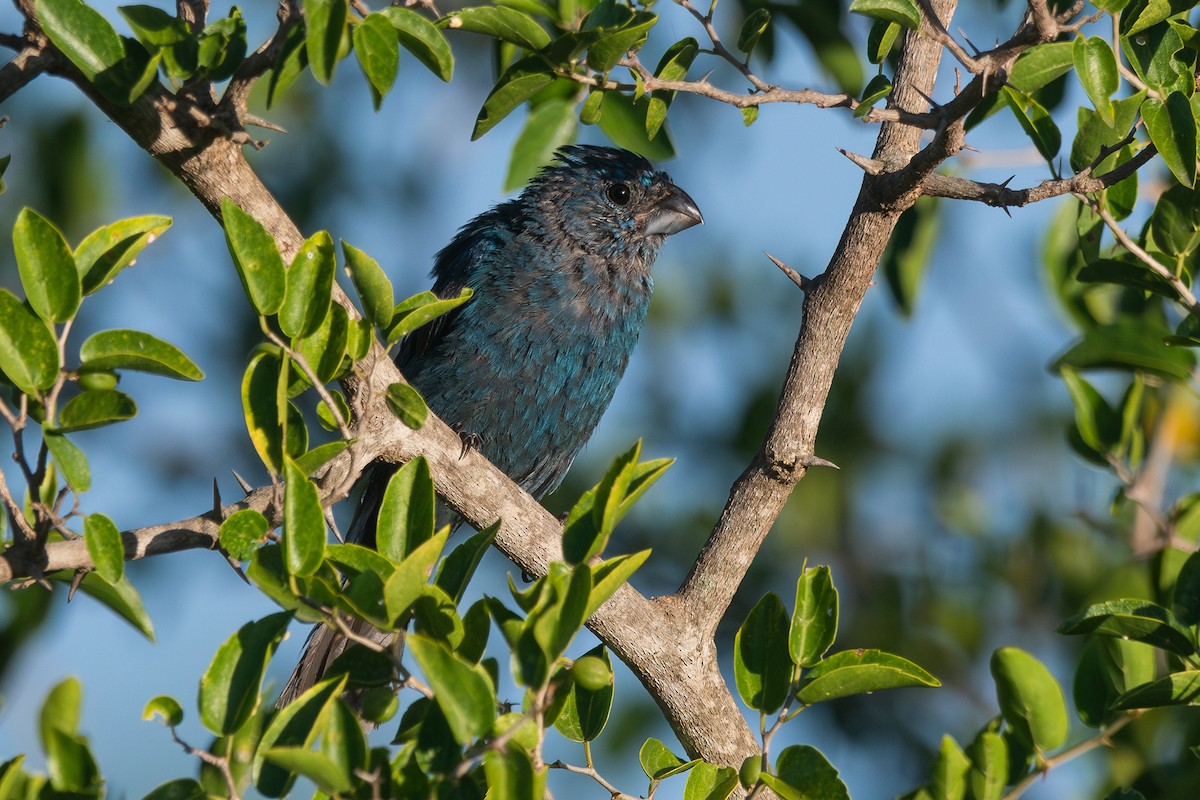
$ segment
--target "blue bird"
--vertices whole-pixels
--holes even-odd
[[[468,303],[404,339],[395,360],[406,379],[420,391],[432,411],[537,499],[556,488],[610,403],[643,325],[652,291],[650,268],[667,236],[704,222],[695,201],[645,159],[628,151],[596,146],[569,146],[558,149],[555,163],[544,169],[520,195],[476,217],[435,257],[433,293],[441,297],[457,296],[464,286],[476,292]],[[279,699],[285,705],[317,681],[345,646],[345,639],[324,625],[311,634],[304,655]],[[376,512],[393,465],[373,465],[347,538],[373,547]]]

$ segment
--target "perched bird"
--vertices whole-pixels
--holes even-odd
[[[442,297],[456,296],[464,286],[475,290],[471,301],[403,340],[396,361],[402,373],[418,389],[431,409],[514,481],[538,498],[556,488],[609,405],[643,324],[653,287],[649,270],[666,236],[704,222],[694,200],[642,157],[627,151],[596,146],[569,146],[558,149],[555,163],[543,170],[518,196],[476,217],[435,257],[433,292]],[[345,646],[345,639],[324,625],[315,630],[279,702],[284,705],[315,683]],[[373,547],[377,510],[393,466],[378,464],[372,467],[347,538]]]

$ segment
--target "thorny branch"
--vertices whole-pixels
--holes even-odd
[[[712,634],[785,501],[814,460],[812,450],[835,368],[878,259],[901,214],[923,193],[956,192],[999,205],[1022,205],[1040,192],[1083,193],[1143,164],[1123,165],[1098,178],[1083,174],[1030,189],[1021,199],[994,185],[949,182],[933,171],[963,147],[963,119],[982,99],[1000,90],[1017,55],[1086,22],[1072,22],[1083,4],[1056,15],[1043,0],[1028,0],[1026,16],[1010,39],[985,52],[968,53],[945,31],[956,0],[920,0],[926,36],[907,34],[888,108],[867,110],[864,120],[882,123],[876,152],[869,160],[859,199],[825,273],[807,283],[802,327],[770,430],[752,463],[731,489],[726,509],[678,594],[650,601],[625,585],[589,623],[650,689],[690,754],[733,765],[758,748],[720,673]],[[69,63],[43,41],[6,36],[0,44],[21,49],[17,58],[0,70],[0,99],[17,90],[39,71],[60,74],[71,80],[181,180],[215,215],[224,194],[252,207],[286,253],[298,245],[300,234],[231,144],[251,143],[245,133],[222,121],[216,110],[232,112],[236,121],[254,124],[245,111],[245,95],[274,58],[297,14],[294,1],[281,0],[278,31],[239,70],[217,109],[211,108],[211,91],[171,95],[159,86],[130,110],[108,105]],[[462,452],[459,437],[433,417],[420,432],[405,431],[380,401],[382,388],[401,378],[393,364],[383,357],[355,381],[352,405],[364,426],[362,464],[378,458],[394,461],[427,455],[440,493],[473,524],[505,519],[496,543],[522,568],[539,575],[561,554],[561,524],[474,451]],[[731,64],[753,87],[747,95],[726,91],[707,81],[663,81],[655,76],[631,53],[622,62],[648,90],[691,93],[742,108],[782,102],[857,109],[860,101],[846,94],[781,89],[762,80],[720,42],[710,17],[681,0],[710,36],[711,53]],[[176,523],[123,533],[127,558],[214,544],[220,517],[240,508],[257,508],[278,524],[278,486],[252,491],[241,503]],[[83,541],[53,542],[35,564],[10,551],[0,556],[0,579],[91,565]],[[942,47],[950,51],[974,78],[943,105],[930,100]],[[330,464],[324,483],[339,486],[353,475],[351,455],[344,452]],[[559,73],[582,84],[604,88],[633,88],[573,69]],[[203,25],[208,3],[203,0],[179,0],[193,28]],[[210,150],[235,177],[204,174]],[[205,138],[178,134],[189,119],[208,127]],[[669,696],[663,687],[687,685],[683,700]],[[19,8],[32,20],[32,0],[17,0]],[[933,139],[922,147],[919,131],[933,130]]]

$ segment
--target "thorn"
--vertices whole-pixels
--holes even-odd
[[[835,148],[839,152],[858,166],[867,174],[872,175],[878,175],[883,171],[881,163],[875,160],[866,157],[841,148]]]
[[[916,93],[930,104],[932,110],[936,111],[940,111],[943,106],[934,100],[920,89],[914,86],[913,89]]]
[[[1003,212],[1012,220],[1012,215],[1007,205],[1001,205],[1000,207]]]
[[[960,26],[958,30],[959,35],[963,39],[973,52],[973,57],[979,57],[982,53],[971,41]]]
[[[798,463],[807,469],[815,466],[828,467],[837,470],[841,469],[835,463],[819,457],[813,454],[809,454],[800,458]]]
[[[763,254],[803,291],[808,291],[812,285],[812,281],[778,259],[769,253],[764,251]]]
[[[223,549],[220,550],[229,565],[238,576],[249,586],[250,582],[238,562],[227,552]]]
[[[243,114],[241,120],[244,125],[250,125],[286,134],[287,130],[278,124],[264,118],[249,114]]]
[[[1009,177],[999,184],[1003,188],[1007,188],[1010,182],[1015,178],[1015,174]]]
[[[218,520],[223,522],[225,518],[223,510],[223,505],[221,501],[217,479],[214,476],[213,483],[213,510],[214,514]]]
[[[254,490],[252,486],[234,470],[231,470],[232,473],[239,485],[246,495],[249,496]]]
[[[77,590],[88,573],[90,571],[86,569],[77,569],[73,575],[67,598],[68,603],[71,601]]]
[[[710,70],[700,77],[699,83],[703,84],[707,84],[709,78],[715,70]]]
[[[962,146],[963,149],[972,152],[977,153],[982,152],[977,148],[969,144],[964,142]]]

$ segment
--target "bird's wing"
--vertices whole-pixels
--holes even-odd
[[[478,280],[487,267],[487,263],[512,235],[521,218],[516,201],[509,201],[477,217],[461,229],[452,241],[436,255],[432,275],[436,281],[430,290],[440,298],[457,297],[465,287],[477,289],[472,283]],[[433,350],[452,327],[455,319],[465,310],[466,304],[415,330],[403,339],[398,349],[395,361],[401,371]]]

